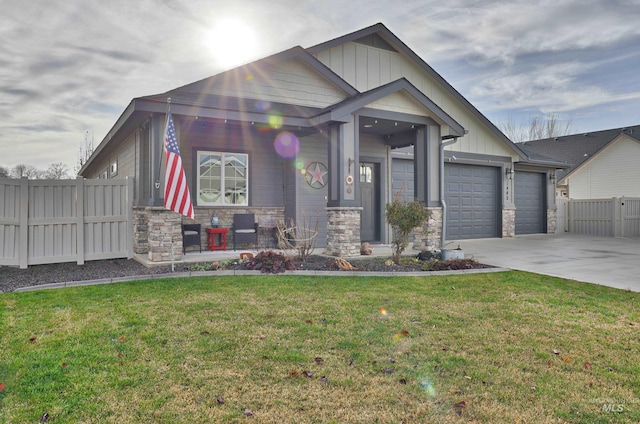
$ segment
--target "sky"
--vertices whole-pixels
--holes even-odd
[[[80,148],[90,139],[97,146],[133,98],[161,93],[295,46],[309,47],[381,22],[412,49],[497,126],[508,120],[525,124],[532,116],[555,114],[561,122],[569,121],[572,134],[640,124],[640,0],[446,0],[404,0],[392,3],[387,0],[269,0],[135,0],[32,0],[26,1],[0,0],[0,161],[0,165],[9,169],[21,163],[45,170],[50,164],[62,162],[74,176]]]

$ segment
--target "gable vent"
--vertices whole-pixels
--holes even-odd
[[[372,34],[353,41],[357,43],[377,48],[394,52],[398,52],[394,48],[381,37],[377,34]]]

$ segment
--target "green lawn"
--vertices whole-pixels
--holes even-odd
[[[294,423],[551,422],[640,422],[640,327],[639,294],[522,272],[497,273],[435,277],[410,277],[376,278],[277,276],[215,277],[157,280],[0,295],[0,423],[36,423],[46,412],[49,423],[206,423],[229,422]]]

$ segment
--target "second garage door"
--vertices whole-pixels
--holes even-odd
[[[515,173],[515,204],[516,208],[515,217],[515,227],[516,235],[527,234],[534,234],[546,232],[546,215],[545,188],[544,184],[545,180],[545,174],[532,172],[523,172],[519,171]]]
[[[472,165],[452,164],[445,164],[445,199],[447,203],[447,213],[446,236],[447,240],[487,238],[499,237],[499,232],[501,228],[500,211],[499,168]]]

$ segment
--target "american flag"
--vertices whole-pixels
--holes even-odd
[[[166,160],[164,206],[165,208],[191,218],[194,219],[194,211],[186,178],[177,142],[176,135],[171,113],[170,111],[168,114],[164,137],[164,148]]]

